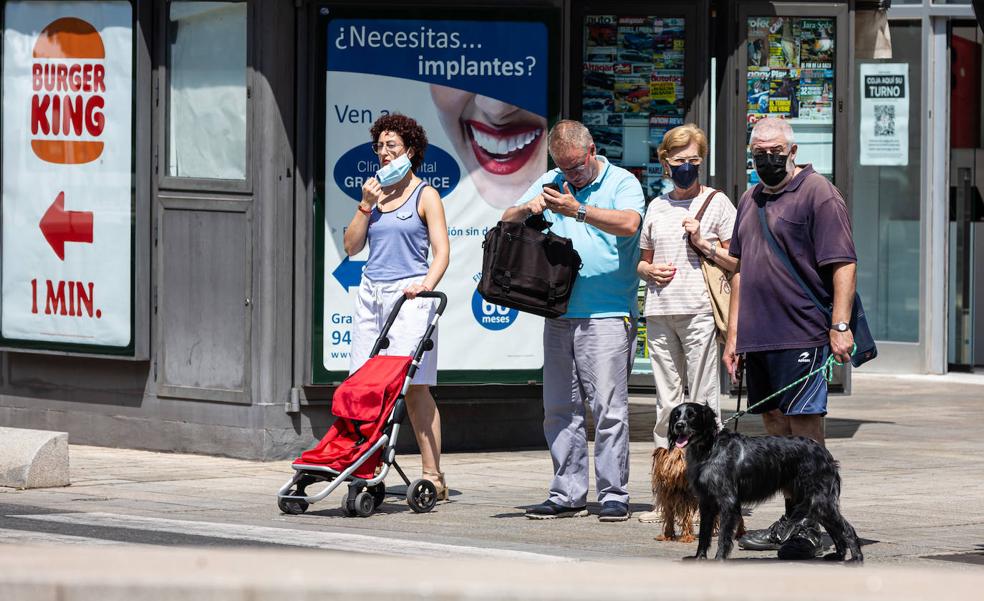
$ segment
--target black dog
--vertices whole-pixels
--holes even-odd
[[[669,421],[669,443],[686,449],[688,481],[699,502],[700,522],[698,550],[693,559],[706,559],[712,536],[715,519],[720,512],[719,538],[716,559],[723,560],[730,555],[742,505],[763,502],[782,490],[790,492],[795,506],[791,517],[794,523],[806,519],[817,520],[832,537],[836,550],[823,559],[843,561],[849,548],[852,561],[863,562],[863,557],[855,530],[842,516],[839,509],[840,480],[837,463],[826,449],[814,441],[803,437],[766,436],[748,437],[725,430],[718,432],[714,411],[702,404],[683,403],[672,410]]]

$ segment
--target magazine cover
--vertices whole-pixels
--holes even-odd
[[[786,17],[776,17],[771,22],[769,28],[769,61],[768,66],[772,68],[799,68],[800,62],[799,20]]]
[[[613,161],[617,162],[622,160],[623,152],[623,131],[622,127],[603,126],[595,126],[590,130],[595,143],[597,153]]]
[[[592,47],[597,46],[604,47],[615,47],[617,44],[617,17],[610,15],[591,15],[585,17],[586,29],[585,36],[586,34],[585,47]]]
[[[747,62],[749,70],[760,67],[767,67],[769,63],[769,18],[765,17],[754,17],[748,19],[748,33],[746,45],[747,49]]]
[[[618,61],[633,64],[645,64],[651,71],[653,59],[654,39],[651,21],[650,17],[623,17],[618,19]]]
[[[769,116],[794,118],[798,117],[799,102],[798,97],[799,71],[795,69],[772,69],[770,73]]]
[[[653,66],[655,70],[678,70],[682,71],[684,68],[684,52],[675,50],[664,50],[654,54]]]
[[[747,76],[747,112],[750,114],[765,114],[769,112],[770,80],[771,71],[767,68],[749,68]]]
[[[632,76],[618,77],[615,83],[615,111],[622,113],[635,113],[647,110],[650,102],[650,86],[648,80]]]
[[[804,68],[800,73],[800,79],[798,92],[799,96],[799,118],[805,120],[830,122],[833,117],[832,103],[834,81],[832,69],[809,70]]]
[[[801,67],[807,69],[832,69],[835,56],[834,31],[834,19],[801,19],[800,27],[801,33],[800,39]]]
[[[596,46],[585,46],[585,62],[592,63],[613,63],[617,61],[617,52],[618,48],[614,46],[608,46],[604,47]]]

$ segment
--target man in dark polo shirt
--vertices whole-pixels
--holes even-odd
[[[734,378],[739,354],[745,354],[749,406],[820,367],[831,353],[841,362],[848,362],[854,339],[848,327],[856,284],[856,256],[847,207],[838,189],[809,165],[795,165],[796,147],[790,125],[781,119],[766,118],[754,125],[749,144],[761,183],[746,191],[740,200],[729,254],[739,259],[739,272],[733,277],[729,329],[722,362]],[[824,444],[823,418],[827,411],[827,383],[820,373],[751,411],[762,415],[765,428],[770,434],[804,436]],[[741,549],[778,550],[780,559],[810,559],[822,552],[820,525],[808,520],[792,523],[790,499],[786,499],[786,513],[767,529],[752,531],[738,541]],[[813,303],[770,246],[762,230],[758,209],[763,206],[770,231],[801,277],[821,302],[832,306],[832,324]]]

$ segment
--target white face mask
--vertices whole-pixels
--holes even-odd
[[[386,187],[394,185],[403,179],[409,171],[411,166],[411,162],[407,154],[405,153],[382,167],[376,173],[376,177],[382,186]]]

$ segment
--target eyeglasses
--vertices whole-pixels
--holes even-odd
[[[683,165],[684,163],[688,163],[694,166],[700,166],[702,162],[702,158],[698,156],[696,157],[677,157],[667,158],[666,160],[669,165],[676,167]]]
[[[558,166],[558,167],[565,176],[577,178],[589,175],[590,173],[589,160],[591,156],[591,152],[588,152],[580,162],[580,164],[576,166],[566,168]]]
[[[786,148],[782,145],[778,145],[767,149],[762,148],[758,148],[752,149],[752,156],[761,156],[767,153],[773,155],[782,155],[786,153]]]
[[[391,142],[384,143],[378,142],[374,142],[369,144],[373,151],[377,154],[381,154],[383,150],[388,150],[394,152],[405,146],[402,144]]]

